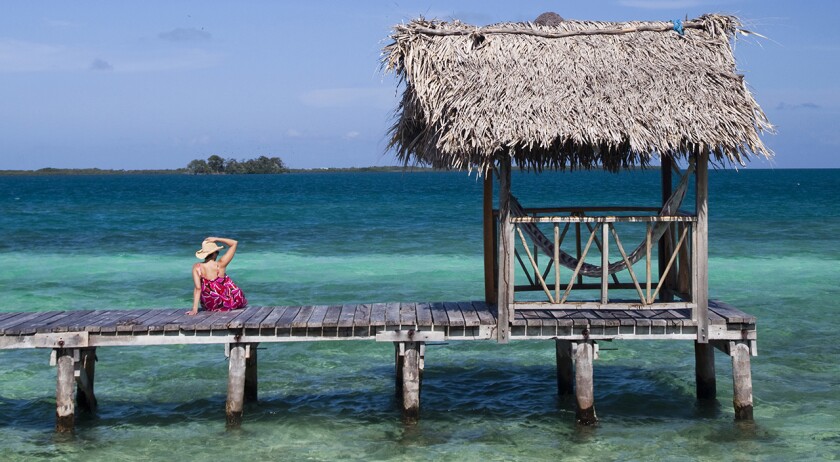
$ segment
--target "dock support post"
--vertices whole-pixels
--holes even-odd
[[[229,360],[229,371],[227,395],[226,408],[226,424],[228,428],[237,427],[241,424],[243,409],[245,383],[246,355],[246,344],[235,343],[227,345]]]
[[[244,388],[244,402],[256,402],[258,399],[258,374],[257,349],[258,343],[252,343],[247,345],[246,350],[245,375]]]
[[[593,342],[589,341],[577,343],[574,354],[575,362],[575,392],[577,405],[576,414],[576,420],[579,425],[594,425],[597,421],[594,404],[594,388],[593,371],[594,349]]]
[[[557,370],[557,384],[559,396],[571,396],[574,392],[574,369],[572,355],[572,345],[569,340],[555,339],[556,358]]]
[[[411,422],[415,421],[419,418],[420,400],[420,388],[422,373],[424,366],[424,360],[425,346],[424,342],[399,342],[397,352],[397,361],[400,378],[399,388],[401,389],[402,416],[406,421]]]
[[[74,393],[75,389],[74,362],[73,349],[54,349],[52,353],[56,355],[55,362],[57,369],[56,402],[56,431],[60,433],[72,432],[74,430],[75,416],[75,410]]]
[[[733,398],[733,402],[736,420],[753,420],[753,403],[749,345],[745,343],[736,343],[730,347],[730,354],[732,358],[732,369],[734,389]]]
[[[710,343],[700,343],[695,341],[695,359],[696,381],[696,395],[698,400],[712,400],[716,399],[716,383],[714,353],[714,346]]]
[[[89,412],[95,412],[97,408],[97,402],[94,392],[95,367],[96,357],[96,348],[85,348],[80,350],[80,361],[76,363],[74,368],[76,376],[75,380],[77,385],[76,399],[79,409]]]
[[[404,344],[399,342],[394,342],[395,352],[395,393],[398,399],[402,401],[403,385],[403,371],[404,357],[402,352],[404,351]]]

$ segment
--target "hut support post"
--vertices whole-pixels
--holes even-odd
[[[398,388],[401,392],[398,396],[400,397],[402,414],[403,418],[407,421],[415,421],[419,418],[420,402],[420,390],[422,374],[424,368],[425,342],[395,342],[397,357]]]
[[[557,368],[557,384],[559,396],[571,396],[574,392],[574,372],[572,344],[569,340],[555,339],[556,358]]]
[[[510,311],[514,297],[514,227],[510,220],[510,198],[511,160],[507,156],[499,161],[499,209],[500,233],[498,257],[500,261],[499,268],[497,299],[498,320],[497,337],[498,343],[507,343],[509,339],[509,330],[512,313]]]
[[[244,399],[247,355],[250,345],[242,343],[226,344],[226,354],[229,359],[229,370],[226,407],[226,424],[228,428],[238,427],[241,423],[242,419]]]
[[[575,373],[576,417],[577,423],[581,425],[594,425],[597,421],[594,404],[594,393],[593,362],[595,358],[595,343],[591,341],[576,342],[574,351]]]
[[[747,343],[734,342],[730,347],[730,353],[732,360],[732,369],[734,390],[733,397],[733,401],[735,416],[735,420],[753,420],[753,402],[751,372],[750,359],[750,347]]]
[[[696,181],[695,187],[696,195],[696,207],[697,221],[694,228],[692,252],[694,257],[692,267],[693,280],[692,287],[692,301],[697,305],[693,312],[693,319],[697,324],[697,343],[708,343],[708,327],[709,323],[708,308],[708,167],[709,157],[708,152],[703,152],[694,156],[696,163],[695,167]]]
[[[78,350],[68,349],[54,349],[52,353],[51,364],[57,366],[56,401],[56,423],[55,428],[57,432],[62,433],[71,432],[74,430],[75,417],[75,402],[74,398],[75,384],[75,378],[74,367],[75,361],[74,354],[78,354]]]
[[[493,304],[496,300],[496,279],[495,272],[496,270],[494,242],[495,223],[493,215],[493,170],[487,170],[483,183],[483,231],[484,253],[485,300],[487,304]]]
[[[669,199],[672,193],[672,159],[668,156],[662,156],[660,169],[661,177],[662,205],[664,205]],[[660,279],[664,277],[667,264],[672,249],[670,245],[670,233],[665,233],[660,239],[658,243],[658,266]],[[667,279],[663,285],[663,290],[660,291],[660,299],[664,302],[669,302],[673,301],[672,285],[673,278],[668,274]]]
[[[716,384],[715,371],[714,348],[711,343],[701,343],[695,342],[696,393],[697,400],[712,400],[716,399]]]
[[[245,373],[244,392],[244,402],[256,402],[258,399],[258,364],[257,351],[258,343],[250,343],[246,349]]]

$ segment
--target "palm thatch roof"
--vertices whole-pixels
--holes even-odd
[[[551,26],[528,23],[505,23],[479,28],[459,22],[442,22],[420,19],[396,26],[383,54],[383,68],[399,77],[405,88],[390,135],[390,146],[404,163],[428,164],[438,168],[475,169],[485,172],[506,155],[521,166],[535,170],[602,167],[611,170],[648,165],[654,156],[686,157],[692,153],[708,152],[714,161],[741,164],[751,156],[771,156],[758,134],[773,129],[736,69],[730,42],[741,26],[736,17],[710,14],[687,22],[599,22],[566,20]]]

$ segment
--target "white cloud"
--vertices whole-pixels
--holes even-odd
[[[323,89],[313,90],[300,95],[301,102],[308,106],[323,108],[357,106],[390,108],[394,106],[396,98],[394,88],[362,87],[357,88],[343,88]]]
[[[344,136],[344,138],[350,140],[358,138],[360,136],[360,132],[356,131],[348,131]]]
[[[55,71],[62,72],[83,71],[91,69],[105,69],[109,66],[116,72],[153,72],[208,68],[216,65],[221,59],[220,55],[193,49],[183,49],[156,51],[148,51],[141,54],[126,55],[110,51],[108,61],[101,59],[102,51],[51,44],[8,39],[0,39],[0,73],[9,72],[42,72]]]
[[[95,58],[91,63],[89,67],[90,70],[113,70],[113,66],[108,62],[99,58]]]
[[[177,42],[204,41],[212,39],[212,35],[202,29],[190,28],[177,28],[170,31],[163,32],[157,35],[160,39],[168,41]]]
[[[295,138],[298,137],[302,136],[302,133],[298,130],[293,128],[289,128],[285,133],[287,137]]]

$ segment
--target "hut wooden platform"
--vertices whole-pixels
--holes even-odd
[[[497,306],[477,301],[468,302],[396,303],[255,307],[223,313],[202,312],[195,316],[186,316],[184,309],[82,310],[36,312],[14,312],[0,314],[0,349],[37,349],[49,351],[51,364],[57,366],[57,430],[72,431],[76,406],[89,411],[95,410],[97,401],[94,392],[96,348],[112,346],[142,346],[184,344],[222,344],[229,359],[227,421],[231,426],[241,423],[243,403],[257,398],[257,345],[261,343],[316,341],[373,341],[394,343],[396,380],[406,418],[417,418],[420,404],[420,378],[424,369],[425,343],[432,341],[496,340],[498,327]],[[597,358],[599,340],[665,339],[694,341],[697,335],[697,323],[687,308],[623,309],[580,308],[559,310],[546,306],[535,305],[517,310],[509,328],[511,340],[554,340],[557,356],[559,394],[569,394],[592,389],[592,360]],[[754,317],[722,302],[711,301],[709,307],[710,345],[730,353],[737,350],[736,345],[744,344],[755,353],[756,321]],[[743,374],[743,361],[749,373],[749,356],[739,359],[735,370]],[[714,365],[705,387],[714,387]]]

